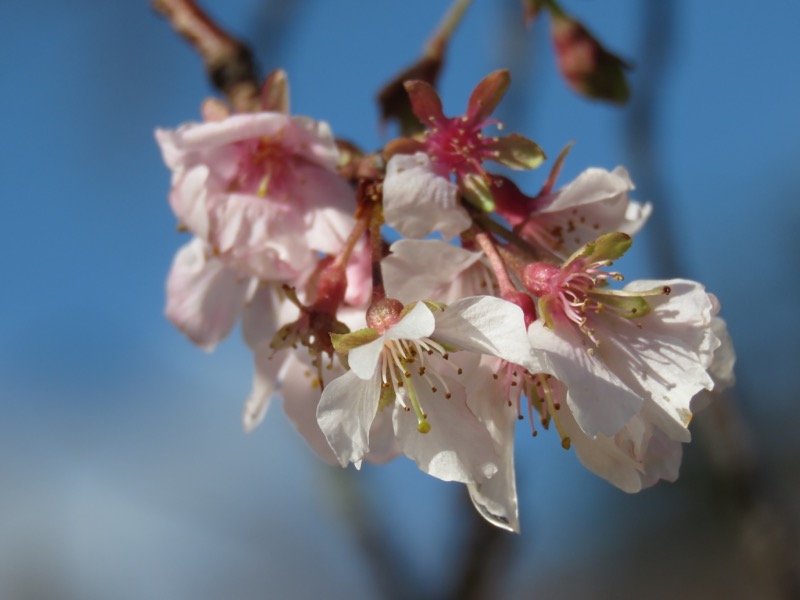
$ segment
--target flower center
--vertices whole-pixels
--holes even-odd
[[[551,375],[542,373],[533,374],[517,365],[503,361],[493,377],[497,379],[502,377],[508,408],[516,407],[518,420],[525,420],[522,410],[523,398],[526,405],[529,422],[533,438],[539,434],[535,424],[537,420],[546,431],[553,422],[560,438],[562,447],[568,450],[571,446],[571,440],[562,427],[559,414],[566,392],[563,384]]]
[[[443,347],[429,338],[421,338],[416,340],[386,340],[381,356],[380,362],[382,389],[382,406],[384,397],[389,403],[395,398],[400,402],[405,411],[414,411],[418,421],[418,432],[423,433],[429,432],[431,427],[427,420],[427,415],[421,406],[415,385],[425,382],[434,394],[441,388],[444,392],[445,399],[450,399],[451,395],[448,385],[435,370],[428,370],[425,359],[435,353],[446,359],[448,355]]]
[[[490,147],[498,138],[485,138],[481,131],[483,127],[499,123],[495,120],[488,120],[477,124],[471,123],[468,117],[462,117],[445,119],[432,123],[425,140],[426,150],[429,155],[438,165],[442,172],[455,173],[459,178],[471,173],[485,174],[482,165],[483,161],[495,157],[497,153]]]
[[[282,143],[282,134],[278,134],[238,143],[240,154],[235,177],[231,185],[231,191],[235,191],[259,196],[265,198],[269,195],[272,200],[282,200],[281,194],[286,189],[287,176],[291,171],[291,156]]]
[[[623,280],[623,276],[617,272],[608,272],[601,270],[601,267],[608,266],[610,262],[601,262],[589,265],[583,268],[579,267],[574,271],[568,269],[559,283],[557,295],[563,314],[571,321],[578,325],[579,329],[590,338],[595,345],[599,345],[599,340],[595,336],[594,329],[587,327],[588,315],[600,313],[606,306],[595,296],[590,294],[594,289],[605,285],[609,279],[617,281]]]

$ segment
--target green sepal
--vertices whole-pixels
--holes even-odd
[[[453,352],[457,352],[463,350],[460,347],[438,340],[435,336],[430,338],[444,349],[447,353]]]
[[[555,307],[553,305],[557,303],[557,298],[549,294],[539,298],[537,303],[539,315],[544,319],[545,325],[550,329],[554,329],[554,321],[553,316]]]
[[[632,244],[632,240],[630,236],[621,232],[612,232],[603,235],[593,241],[587,243],[573,253],[564,265],[565,267],[569,265],[577,259],[584,259],[588,262],[592,263],[617,260],[625,254]]]
[[[444,311],[447,306],[445,303],[429,300],[425,300],[424,303],[432,312],[439,312]]]
[[[650,313],[652,309],[649,303],[640,295],[634,292],[629,292],[614,290],[598,291],[596,290],[589,293],[589,295],[599,301],[604,305],[609,307],[614,310],[615,314],[630,319],[643,317]]]
[[[489,184],[480,175],[472,174],[465,177],[463,193],[467,201],[483,211],[489,213],[494,211],[495,207],[494,199]]]
[[[492,159],[498,163],[515,170],[527,170],[534,169],[541,165],[546,158],[545,154],[539,145],[533,141],[521,135],[513,133],[496,139],[490,147],[498,154]]]
[[[381,390],[380,395],[379,402],[376,413],[377,414],[379,413],[387,407],[391,406],[395,403],[396,397],[396,391],[393,386],[389,385],[390,386],[381,386]]]
[[[375,329],[367,327],[350,333],[342,334],[331,333],[331,340],[335,351],[339,354],[345,355],[352,349],[369,343],[381,336]]]

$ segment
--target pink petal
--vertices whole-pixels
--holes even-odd
[[[230,333],[242,311],[248,280],[242,277],[219,261],[207,255],[207,250],[201,240],[195,238],[179,250],[174,259],[167,281],[167,300],[165,314],[180,330],[196,344],[209,351]]]

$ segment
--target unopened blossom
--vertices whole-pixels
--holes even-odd
[[[713,382],[707,371],[719,342],[710,327],[714,308],[711,299],[700,284],[688,280],[650,281],[633,282],[621,290],[608,290],[607,283],[622,277],[606,269],[630,247],[630,237],[620,232],[603,236],[574,253],[562,267],[533,262],[525,270],[525,285],[538,299],[540,318],[529,327],[531,345],[545,356],[550,372],[567,386],[567,403],[581,429],[589,436],[613,436],[643,409],[652,415],[651,421],[673,440],[684,442],[691,438],[687,428],[692,416],[690,401],[700,390],[713,388]]]
[[[483,167],[485,161],[490,160],[513,169],[533,169],[543,161],[545,155],[534,142],[517,134],[502,136],[484,136],[483,129],[500,123],[489,117],[502,98],[510,82],[508,71],[496,71],[481,81],[470,96],[466,115],[450,118],[444,115],[441,102],[433,87],[421,80],[409,81],[405,83],[414,113],[427,129],[419,138],[400,138],[387,145],[385,153],[389,158],[384,186],[384,200],[387,222],[408,237],[423,237],[432,231],[445,231],[441,227],[447,213],[452,219],[445,237],[454,235],[470,224],[459,204],[462,195],[475,205],[489,211],[493,206],[490,177]],[[409,211],[437,215],[427,226],[421,221],[406,222],[397,219]],[[428,202],[435,204],[437,208],[425,208]]]
[[[350,371],[325,386],[317,414],[319,424],[343,467],[351,462],[358,466],[371,447],[370,429],[378,413],[391,411],[395,436],[401,451],[416,462],[420,469],[440,479],[470,482],[486,480],[496,473],[498,459],[491,436],[469,408],[463,382],[464,368],[448,361],[450,354],[459,350],[468,352],[464,359],[477,363],[481,353],[505,357],[524,363],[530,356],[530,347],[524,335],[524,323],[521,310],[512,304],[494,297],[473,297],[462,299],[445,307],[418,302],[404,311],[401,302],[387,299],[374,306],[367,319],[370,327],[336,338],[337,351],[346,353]]]
[[[319,252],[331,254],[338,251],[353,225],[354,191],[337,173],[338,152],[328,126],[324,123],[276,112],[238,114],[219,120],[184,125],[174,130],[158,129],[156,134],[165,162],[173,171],[170,203],[182,226],[209,245],[220,260],[241,274],[265,279],[291,279],[313,266]]]
[[[521,237],[536,247],[551,255],[567,256],[585,244],[606,233],[622,232],[632,236],[640,230],[652,212],[652,204],[630,200],[628,195],[634,188],[627,171],[621,166],[611,171],[599,168],[591,168],[584,171],[574,180],[559,190],[549,190],[561,165],[558,160],[548,182],[535,197],[526,196],[509,178],[499,176],[493,177],[493,189],[498,211]]]
[[[552,5],[548,5],[551,12],[551,33],[559,69],[569,85],[574,91],[590,98],[605,100],[617,103],[624,103],[629,98],[629,89],[624,70],[629,67],[622,59],[607,50],[581,23],[559,10],[553,10]]]

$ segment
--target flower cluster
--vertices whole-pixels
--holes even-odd
[[[232,114],[218,103],[206,104],[204,122],[155,132],[166,163],[172,171],[170,202],[181,228],[194,236],[176,255],[167,282],[167,317],[196,344],[210,351],[241,320],[242,333],[254,356],[256,377],[242,417],[247,431],[259,424],[272,397],[281,396],[287,414],[314,450],[329,463],[386,462],[403,453],[432,477],[466,484],[476,509],[494,525],[517,531],[519,526],[513,457],[515,423],[527,416],[532,432],[552,426],[585,466],[628,493],[677,477],[683,443],[688,442],[694,397],[732,384],[733,351],[716,298],[690,280],[635,281],[617,289],[623,276],[612,268],[649,217],[652,206],[628,199],[633,186],[625,169],[588,169],[562,188],[555,185],[567,151],[561,152],[538,194],[526,195],[510,178],[487,171],[488,160],[519,171],[537,168],[545,157],[538,145],[519,134],[495,135],[501,124],[491,116],[510,83],[507,71],[497,71],[478,84],[463,116],[446,117],[434,88],[422,81],[406,81],[411,108],[425,128],[413,137],[394,139],[379,153],[367,154],[333,137],[327,124],[289,114],[285,77],[270,77],[262,98],[283,98],[258,113]],[[382,235],[391,226],[402,238],[389,245]]]

